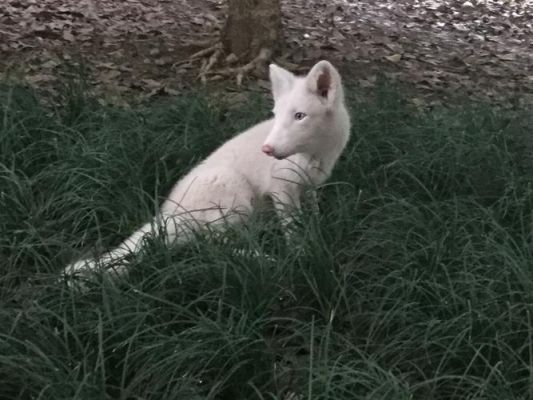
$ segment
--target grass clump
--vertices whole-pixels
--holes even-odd
[[[382,84],[370,98],[349,101],[354,125],[352,138],[330,181],[319,189],[321,214],[305,209],[298,228],[298,253],[287,248],[274,220],[258,217],[249,227],[229,232],[226,244],[204,239],[171,250],[155,239],[133,263],[131,276],[115,283],[100,277],[82,293],[56,281],[61,268],[88,249],[111,248],[154,214],[163,197],[180,176],[223,141],[267,115],[267,101],[258,97],[238,111],[212,102],[207,95],[191,93],[134,111],[101,107],[78,93],[54,112],[42,107],[31,92],[4,86],[0,91],[0,398],[21,399],[521,399],[533,397],[533,258],[531,249],[532,165],[530,128],[533,121],[528,113],[467,104],[420,113],[406,106],[401,95]],[[232,248],[259,248],[274,256],[274,260],[237,255]]]

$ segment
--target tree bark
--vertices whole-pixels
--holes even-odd
[[[280,0],[228,0],[228,16],[222,32],[222,42],[226,54],[235,54],[238,58],[240,63],[252,60],[260,54],[261,50],[267,49],[274,52],[280,47],[280,43],[282,39],[281,20],[281,7]]]

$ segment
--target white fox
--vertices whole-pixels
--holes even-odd
[[[123,256],[140,250],[145,235],[155,233],[160,225],[164,228],[166,241],[170,244],[186,240],[194,230],[204,227],[222,229],[224,224],[240,222],[253,211],[264,198],[271,198],[284,227],[288,228],[291,222],[291,213],[300,207],[300,198],[304,184],[319,185],[328,178],[337,160],[348,142],[350,131],[350,118],[345,106],[343,90],[339,73],[328,61],[319,61],[305,77],[299,77],[274,64],[270,64],[270,76],[274,101],[273,118],[256,125],[226,142],[184,176],[173,188],[155,220],[144,225],[116,248],[97,259],[81,260],[67,266],[64,272],[68,275],[92,269],[99,265],[110,266],[118,262],[115,272],[120,273],[126,272],[127,263],[123,260]]]

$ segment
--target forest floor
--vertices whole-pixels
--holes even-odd
[[[447,94],[459,93],[504,104],[511,98],[520,98],[520,103],[533,104],[533,1],[455,0],[382,0],[376,1],[337,0],[327,3],[315,0],[284,0],[283,5],[284,33],[287,45],[279,58],[296,72],[322,58],[329,59],[338,65],[363,87],[373,87],[377,76],[386,75],[392,80],[416,87],[417,96],[411,100],[419,104],[445,98]],[[24,81],[33,86],[54,91],[62,77],[82,69],[92,90],[104,103],[125,103],[161,94],[172,94],[194,81],[200,65],[182,62],[199,49],[198,42],[216,40],[224,20],[225,0],[126,0],[119,2],[112,0],[26,0],[4,0],[0,13],[0,77]],[[256,85],[256,78],[247,82]]]

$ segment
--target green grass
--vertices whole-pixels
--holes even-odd
[[[504,111],[466,103],[420,113],[408,107],[400,94],[383,84],[369,97],[349,95],[354,126],[352,138],[330,181],[319,190],[321,212],[317,217],[306,207],[298,227],[298,253],[287,247],[272,215],[258,216],[248,228],[228,232],[228,246],[202,238],[186,246],[169,249],[156,239],[133,262],[131,275],[115,283],[100,276],[83,292],[56,281],[63,266],[85,253],[112,247],[152,216],[166,193],[184,172],[230,136],[268,115],[268,100],[254,96],[244,108],[232,110],[195,92],[131,111],[100,107],[74,89],[57,110],[44,109],[30,92],[3,86],[0,96],[0,396],[4,399],[372,399],[533,399],[533,261],[531,233],[533,159],[532,116],[526,111]],[[231,248],[256,247],[276,257],[276,261],[235,255]]]

